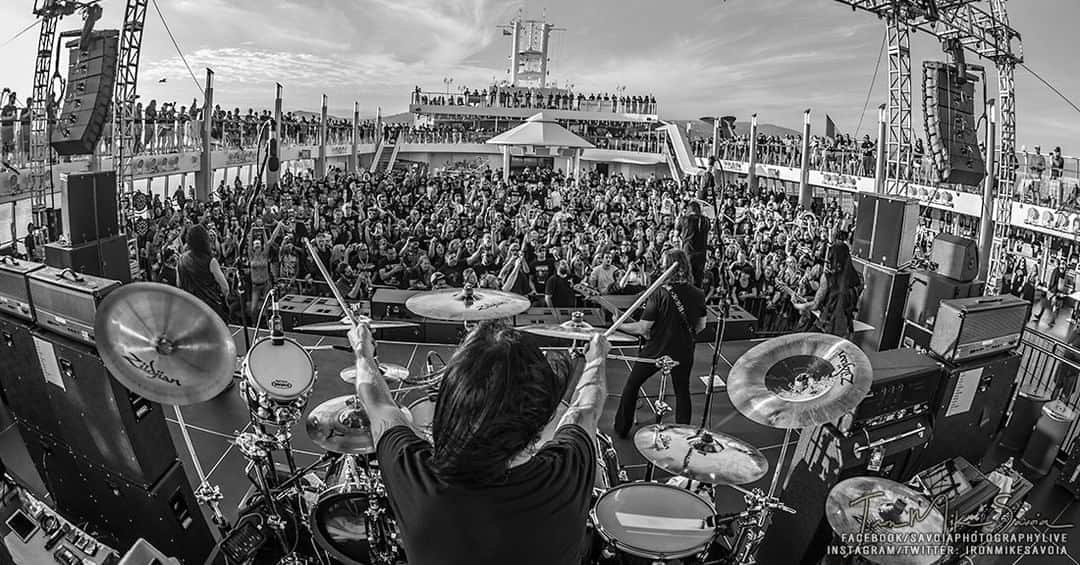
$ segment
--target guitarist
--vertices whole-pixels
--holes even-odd
[[[836,242],[829,248],[825,271],[822,275],[819,287],[812,301],[801,301],[793,296],[792,301],[796,309],[801,312],[809,312],[820,309],[821,313],[816,328],[825,333],[850,340],[854,333],[854,321],[860,295],[863,289],[863,281],[851,262],[849,249],[845,243]]]

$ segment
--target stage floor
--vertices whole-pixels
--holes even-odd
[[[234,444],[235,437],[250,427],[247,408],[237,386],[217,398],[203,404],[183,408],[182,412],[200,461],[211,483],[222,488],[222,509],[230,519],[235,519],[237,506],[250,485],[244,474],[245,460]],[[740,414],[731,405],[725,390],[719,388],[714,395],[710,428],[745,440],[761,450],[775,469],[785,432],[756,424]],[[1028,518],[1044,519],[1051,525],[1080,523],[1080,507],[1067,492],[1054,486],[1055,469],[1047,478],[1038,481],[1029,498],[1033,508]],[[336,350],[311,351],[319,376],[305,412],[328,399],[350,393],[350,386],[339,379],[339,371],[353,361],[352,353]],[[0,455],[12,471],[31,484],[38,486],[39,494],[47,496],[23,446],[18,431],[5,412],[2,417],[3,430],[0,434]],[[453,348],[439,345],[386,342],[378,342],[380,361],[405,365],[415,374],[423,373],[428,351],[438,352],[445,360]],[[609,394],[599,428],[611,436],[613,420],[622,387],[629,373],[629,362],[609,360],[607,370]],[[713,353],[712,344],[697,344],[691,387],[695,423],[699,422],[704,409],[706,386],[699,377],[708,373]],[[622,466],[627,467],[630,480],[641,480],[646,466],[630,440],[614,440]],[[322,456],[321,450],[307,438],[302,423],[294,428],[294,446],[298,465],[310,464]],[[738,357],[763,340],[728,342],[722,346],[718,374],[725,378]],[[184,444],[175,415],[170,409],[166,414],[177,450],[186,467],[189,480],[197,487],[198,478]],[[655,418],[648,403],[655,399],[659,380],[655,377],[645,384],[646,396],[639,401],[637,419],[640,425],[652,423]],[[742,496],[732,489],[720,488],[716,498],[717,510],[722,513],[742,510]],[[305,346],[346,344],[344,338],[289,335]],[[1058,558],[1028,557],[998,561],[1012,564],[1078,563],[1075,558],[1065,562]],[[1080,557],[1080,538],[1074,536],[1069,539],[1070,554]],[[240,331],[233,333],[240,352],[244,350],[244,338]],[[749,487],[768,488],[770,475]],[[613,352],[634,355],[637,348],[614,348]],[[674,406],[674,395],[668,386],[667,402]],[[993,453],[995,460],[1010,455]],[[797,440],[797,433],[792,433],[792,448]],[[656,478],[667,477],[663,472],[657,471]]]

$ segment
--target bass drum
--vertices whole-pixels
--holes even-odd
[[[359,459],[353,456],[343,456],[332,464],[325,479],[326,486],[319,496],[311,514],[310,525],[315,543],[335,560],[346,565],[371,565],[394,562],[402,557],[396,540],[400,537],[382,486],[377,470],[366,469]]]

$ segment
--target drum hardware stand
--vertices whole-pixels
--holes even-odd
[[[770,525],[773,512],[779,510],[795,515],[796,510],[786,505],[775,495],[779,482],[781,470],[785,462],[792,433],[790,427],[786,432],[767,496],[761,489],[746,490],[736,485],[728,485],[743,494],[748,509],[743,513],[746,517],[733,545],[734,562],[739,565],[753,565],[757,564],[756,555],[759,546]]]
[[[220,502],[223,498],[220,488],[215,485],[211,485],[208,481],[189,434],[180,406],[173,406],[174,411],[185,443],[190,455],[200,483],[194,494],[197,502],[208,506],[212,513],[212,520],[222,536],[228,533],[231,529],[231,525],[222,512],[220,506]]]
[[[236,444],[240,451],[249,461],[249,465],[254,466],[254,472],[249,474],[263,498],[267,508],[266,524],[273,532],[280,545],[284,557],[278,562],[282,564],[297,563],[297,557],[291,553],[285,534],[285,521],[278,507],[278,503],[274,496],[274,490],[267,475],[276,475],[276,470],[268,444],[272,446],[275,440],[271,437],[261,432],[254,433],[246,432],[237,436]],[[264,467],[269,466],[269,473]]]
[[[726,320],[730,311],[730,300],[726,297],[721,300],[719,326],[716,332],[713,345],[714,349],[710,368],[704,407],[700,427],[695,439],[691,443],[692,450],[702,454],[709,454],[718,452],[723,447],[716,443],[708,428],[711,418],[711,410],[716,386],[715,381],[719,378],[717,372],[726,325]],[[714,490],[711,484],[701,483],[697,490],[708,492],[710,496],[714,494]],[[687,483],[686,488],[692,491],[693,481]],[[686,458],[690,457],[691,453],[687,453]]]
[[[654,359],[650,359],[632,356],[618,355],[609,355],[608,358],[612,359],[651,364],[655,364],[661,372],[657,399],[650,405],[655,415],[655,423],[658,427],[654,441],[657,445],[663,440],[659,427],[663,422],[664,417],[672,411],[671,406],[664,400],[667,382],[671,375],[671,370],[680,364],[667,355]],[[644,481],[652,481],[656,466],[649,461],[646,468]]]

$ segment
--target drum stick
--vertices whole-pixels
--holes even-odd
[[[607,330],[603,334],[605,338],[610,337],[630,316],[635,311],[644,304],[646,300],[668,280],[674,275],[675,271],[678,267],[678,263],[673,263],[647,290],[638,297],[630,307],[623,312]]]
[[[328,285],[335,299],[353,325],[359,325],[359,321],[337,288],[328,270],[321,260],[316,249],[309,239],[305,242],[309,252],[313,259],[322,276]]]

